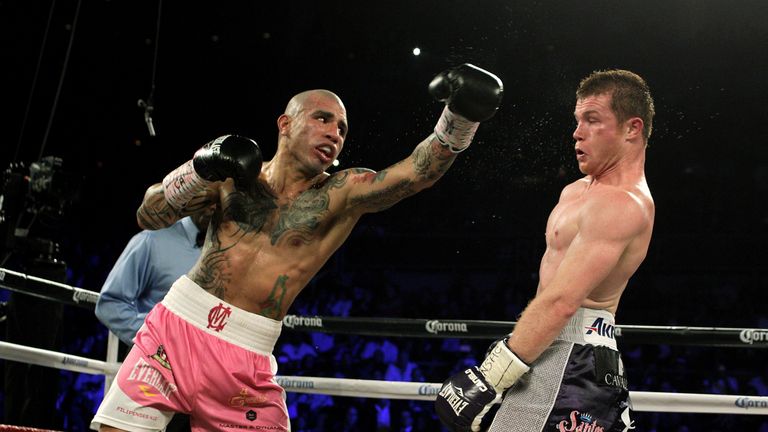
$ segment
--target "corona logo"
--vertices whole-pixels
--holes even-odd
[[[75,290],[72,299],[77,303],[87,303],[96,304],[99,297],[98,293],[82,290]]]
[[[439,387],[426,384],[424,384],[419,386],[418,390],[418,394],[424,396],[422,395],[432,396],[436,395],[439,393],[440,389]]]
[[[208,318],[208,324],[207,328],[213,329],[214,331],[219,332],[224,328],[227,323],[227,320],[230,316],[232,312],[231,308],[225,306],[220,302],[219,305],[213,308],[209,311]]]
[[[754,397],[740,397],[735,401],[735,405],[740,408],[748,409],[753,408],[768,408],[768,399],[764,398]]]
[[[468,328],[466,323],[455,323],[451,322],[447,323],[441,322],[437,320],[431,320],[426,322],[425,327],[426,331],[433,334],[445,332],[468,333]]]
[[[307,389],[311,389],[315,388],[314,381],[307,379],[290,379],[282,377],[278,377],[276,381],[279,385],[285,389],[298,389],[302,388]]]
[[[740,332],[740,339],[743,343],[750,344],[750,345],[756,342],[768,342],[768,331],[760,329],[745,329]]]
[[[297,326],[302,327],[308,327],[323,328],[323,323],[321,317],[305,317],[293,315],[286,315],[283,319],[283,324],[287,327],[292,329]]]

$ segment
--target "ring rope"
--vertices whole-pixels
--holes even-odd
[[[496,339],[507,334],[514,328],[514,321],[461,320],[441,320],[394,318],[372,318],[286,315],[283,320],[284,327],[292,330],[373,336],[435,338]],[[607,329],[620,341],[637,344],[657,344],[768,349],[768,329],[748,328],[625,325]],[[9,289],[13,291],[90,309],[94,309],[100,293],[0,268],[0,287]]]
[[[32,347],[0,341],[0,358],[20,362],[41,366],[50,367],[84,373],[95,374],[116,374],[120,366],[120,363],[109,363],[102,361]]]
[[[4,288],[17,292],[67,304],[94,310],[100,293],[49,280],[3,268],[0,268],[0,287]]]
[[[283,320],[284,327],[294,330],[326,332],[324,333],[404,337],[435,338],[495,339],[508,334],[515,326],[516,322],[473,320],[439,320],[396,318],[376,318],[307,316],[286,315]],[[659,344],[725,347],[768,348],[768,329],[750,328],[620,325],[606,331],[613,332],[616,338],[629,343],[642,344]]]
[[[430,401],[435,399],[442,385],[438,383],[428,383],[297,376],[277,376],[275,381],[286,390],[291,392],[337,396],[417,400]],[[652,392],[632,391],[630,395],[634,411],[728,414],[757,415],[768,415],[768,397],[758,396]],[[121,363],[109,363],[0,341],[0,358],[30,363],[38,365],[94,374],[115,375]]]
[[[337,378],[290,376],[279,376],[275,379],[285,390],[301,393],[324,394],[335,396],[342,396],[421,400],[434,401],[443,384],[435,383],[404,382]],[[630,396],[634,411],[733,414],[768,415],[768,397],[735,395],[721,395],[686,393],[631,391]]]
[[[29,427],[9,425],[0,425],[0,432],[60,432],[58,431],[54,431],[47,429],[41,429]]]

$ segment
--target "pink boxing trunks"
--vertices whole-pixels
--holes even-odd
[[[175,282],[163,301],[155,306],[134,339],[134,346],[125,360],[90,426],[97,428],[102,424],[130,431],[156,431],[164,429],[176,412],[190,414],[192,431],[226,431],[231,430],[290,431],[284,391],[273,379],[278,367],[272,353],[283,323],[229,305],[205,291],[184,275]]]

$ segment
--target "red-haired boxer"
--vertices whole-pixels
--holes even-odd
[[[493,344],[482,364],[459,373],[445,382],[436,401],[436,408],[441,419],[452,431],[480,431],[483,417],[495,401],[504,397],[489,430],[493,432],[587,431],[624,432],[632,428],[626,379],[614,336],[614,316],[627,283],[646,256],[654,220],[654,205],[644,172],[645,151],[652,127],[654,106],[647,83],[635,73],[622,70],[594,72],[582,81],[576,93],[575,117],[577,125],[573,135],[579,169],[586,176],[566,186],[548,220],[546,230],[546,250],[540,264],[540,281],[536,296],[525,310],[509,337]]]

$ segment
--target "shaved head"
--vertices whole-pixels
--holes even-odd
[[[307,101],[308,100],[314,98],[325,98],[334,100],[345,110],[344,106],[340,98],[334,93],[328,90],[320,89],[313,90],[310,90],[299,93],[291,98],[285,109],[284,114],[291,116],[296,116],[302,109]]]

